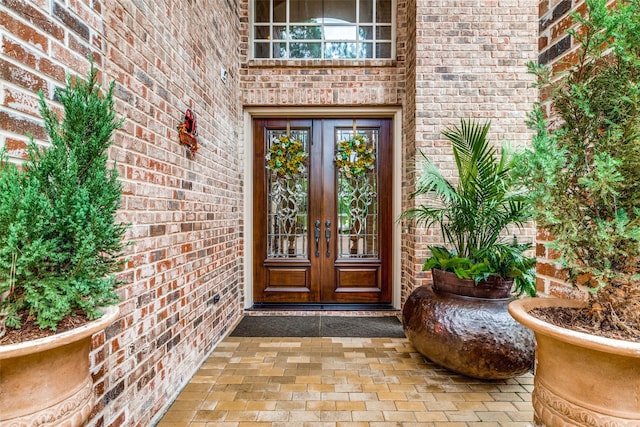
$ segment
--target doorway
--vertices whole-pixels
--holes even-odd
[[[390,305],[392,298],[393,233],[392,192],[392,119],[366,119],[329,118],[325,119],[253,119],[254,152],[253,165],[253,301],[256,306],[274,304],[345,304]]]

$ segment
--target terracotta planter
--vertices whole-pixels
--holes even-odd
[[[533,368],[535,344],[534,336],[531,331],[514,321],[507,311],[507,307],[511,299],[475,298],[461,296],[439,290],[435,291],[429,286],[422,286],[412,292],[403,308],[403,323],[405,334],[416,349],[430,360],[448,369],[471,377],[483,379],[502,379],[511,378],[529,372]]]
[[[535,332],[537,342],[536,357],[537,362],[532,397],[536,423],[548,426],[640,426],[640,343],[605,338],[557,327],[532,316],[527,313],[537,307],[580,306],[582,302],[562,299],[531,298],[511,302],[508,310],[515,319]]]
[[[0,346],[0,426],[83,426],[87,420],[94,405],[93,382],[91,377],[89,356],[92,335],[110,325],[116,318],[119,311],[117,307],[104,308],[102,317],[81,327],[50,337],[17,344]]]

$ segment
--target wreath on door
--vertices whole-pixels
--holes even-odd
[[[304,146],[300,140],[293,140],[289,137],[284,135],[272,139],[268,153],[265,158],[267,163],[266,165],[267,169],[272,171],[278,178],[290,179],[298,176],[305,172],[306,168],[306,160],[308,155],[305,150]]]
[[[375,165],[375,156],[372,145],[369,142],[368,138],[362,135],[355,135],[350,139],[342,141],[338,143],[335,158],[335,162],[338,169],[348,178],[362,178],[370,171],[374,169]]]

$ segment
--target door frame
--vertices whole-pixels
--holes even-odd
[[[244,109],[244,229],[244,260],[243,264],[244,276],[244,308],[249,310],[253,305],[253,174],[253,160],[254,155],[253,140],[253,119],[258,118],[374,118],[388,118],[392,120],[393,157],[392,162],[392,181],[393,195],[392,210],[393,226],[392,249],[393,254],[392,277],[392,304],[395,309],[400,309],[401,299],[401,228],[399,222],[394,220],[401,215],[401,202],[402,126],[402,111],[400,107],[391,106],[378,108],[368,107],[319,107],[313,108],[291,107],[248,107]]]

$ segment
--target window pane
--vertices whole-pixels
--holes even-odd
[[[352,58],[356,58],[356,43],[329,43],[329,42],[325,44],[325,58],[331,59]]]
[[[359,40],[372,40],[373,38],[373,27],[369,26],[360,26],[358,32],[358,36]]]
[[[312,43],[290,43],[290,52],[289,57],[292,58],[308,59],[309,58],[321,58],[322,47],[320,42],[316,42]]]
[[[359,58],[373,58],[373,44],[371,43],[361,43],[359,46]]]
[[[391,17],[392,9],[391,4],[393,0],[377,0],[376,22],[381,23],[391,23],[392,21]]]
[[[254,38],[257,40],[268,40],[270,37],[270,27],[268,26],[256,26],[254,30]]]
[[[377,43],[376,46],[376,58],[391,58],[391,44],[389,43]]]
[[[376,38],[379,40],[391,40],[392,31],[390,26],[378,26],[376,29]]]
[[[323,15],[322,10],[322,0],[290,0],[290,22],[293,23],[316,22],[320,22]]]
[[[287,38],[287,31],[285,26],[274,26],[273,31],[273,38],[276,40],[286,40]]]
[[[287,57],[286,42],[282,42],[278,43],[274,43],[273,46],[273,58],[276,59],[286,59]]]
[[[270,22],[270,0],[255,0],[255,22]]]
[[[373,0],[360,0],[360,4],[359,15],[360,23],[373,23]]]
[[[356,1],[332,0],[325,0],[324,5],[324,18],[328,18],[327,22],[332,22],[332,20],[336,20],[339,22],[356,23]]]
[[[254,54],[255,58],[270,58],[270,44],[268,43],[255,43],[254,46]]]
[[[322,31],[320,26],[291,26],[290,29],[290,38],[294,40],[322,40]]]
[[[356,26],[325,26],[325,40],[356,40]]]
[[[286,0],[273,0],[274,7],[273,14],[273,22],[286,22]]]
[[[392,6],[393,0],[252,0],[254,21],[252,32],[254,58],[295,59],[320,59],[391,58],[393,37],[392,21],[394,10]]]

